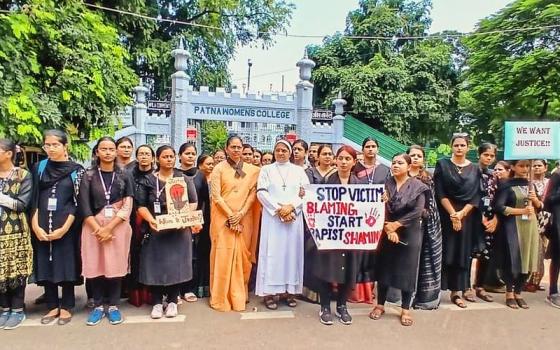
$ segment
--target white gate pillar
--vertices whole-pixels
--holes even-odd
[[[188,67],[188,61],[189,53],[184,48],[183,38],[181,37],[177,48],[171,52],[175,60],[174,66],[177,71],[171,75],[172,82],[171,101],[171,110],[170,137],[171,145],[174,149],[178,149],[186,140],[186,130],[188,123],[188,113],[189,105],[188,100],[189,78],[185,71]]]

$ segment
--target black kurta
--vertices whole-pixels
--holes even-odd
[[[319,251],[315,245],[309,253],[309,261],[310,269],[316,278],[324,282],[345,284],[349,286],[354,286],[356,282],[358,270],[358,266],[360,261],[358,252],[350,250],[333,250]],[[338,173],[334,173],[323,182],[326,184],[341,184]],[[363,184],[364,182],[358,179],[355,175],[351,174],[348,185],[355,184]],[[305,263],[309,262],[306,259]]]
[[[77,200],[78,194],[76,190],[83,176],[84,170],[79,164],[68,161],[58,162],[49,160],[41,176],[38,173],[38,166],[34,167],[33,174],[35,190],[33,213],[38,210],[38,225],[49,234],[49,215],[48,204],[49,198],[56,198],[57,203],[56,210],[52,211],[52,231],[63,226],[70,215],[75,216],[75,220],[67,233],[60,239],[48,242],[39,241],[33,234],[34,260],[34,273],[33,279],[41,286],[43,281],[57,284],[63,282],[81,282],[81,259],[80,254],[81,220],[77,212]],[[72,179],[71,174],[76,171],[76,184]]]
[[[354,168],[353,171],[357,178],[366,182],[364,183],[375,184],[384,184],[390,176],[390,168],[383,164],[377,164],[374,168],[369,168],[365,167],[362,163],[357,163]]]
[[[471,256],[473,252],[473,237],[476,231],[477,220],[472,211],[463,220],[460,232],[454,231],[450,216],[441,203],[442,199],[447,198],[456,210],[461,210],[467,204],[477,207],[479,203],[479,181],[480,175],[478,165],[472,163],[462,168],[457,167],[450,159],[442,159],[437,162],[434,174],[435,191],[440,213],[443,241],[443,260],[442,289],[465,290],[470,286],[470,278],[469,274],[471,261]],[[456,274],[460,271],[460,277]]]
[[[140,263],[139,283],[154,286],[165,286],[179,284],[191,280],[193,276],[192,265],[192,238],[190,228],[154,232],[150,229],[142,244]],[[141,185],[138,191],[138,206],[147,208],[153,216],[160,215],[155,213],[153,203],[160,202],[162,216],[167,213],[166,194],[164,188],[166,183],[158,179],[155,174],[147,175],[147,181]],[[193,182],[185,176],[179,170],[175,170],[172,177],[183,177],[187,185],[187,192],[189,203],[197,203],[197,196]],[[159,188],[162,192],[158,199],[156,181],[159,181]]]
[[[551,213],[552,216],[550,220],[550,230],[548,230],[549,245],[548,249],[552,258],[556,262],[560,261],[560,171],[553,174],[548,183],[547,192],[544,199],[545,210]]]
[[[209,287],[210,271],[210,255],[211,243],[209,235],[210,223],[210,205],[209,188],[207,180],[203,173],[196,168],[181,171],[192,180],[195,187],[198,200],[197,203],[197,210],[202,210],[204,219],[203,229],[197,234],[193,235],[193,256],[194,260],[193,271],[193,289],[204,287]]]
[[[429,190],[427,186],[416,178],[409,178],[402,186],[398,192],[394,177],[390,177],[387,181],[385,186],[389,200],[386,204],[386,222],[393,222],[398,221],[403,225],[397,232],[400,241],[406,243],[407,245],[390,242],[384,233],[377,249],[377,259],[376,279],[380,285],[396,288],[405,291],[414,291],[416,287],[419,259],[422,243],[422,230],[421,219],[425,204],[425,193]]]

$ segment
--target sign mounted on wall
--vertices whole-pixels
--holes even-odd
[[[504,160],[534,159],[556,159],[560,158],[560,122],[556,122],[548,121],[544,122],[536,121],[506,121],[504,128],[505,133],[504,144]]]
[[[234,121],[251,122],[262,122],[288,124],[295,124],[295,111],[290,109],[264,108],[253,106],[240,106],[218,105],[214,105],[192,104],[189,117],[193,119]]]

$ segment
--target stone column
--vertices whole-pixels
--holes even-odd
[[[332,104],[335,106],[335,114],[333,118],[332,126],[333,134],[333,151],[335,152],[341,147],[343,143],[344,131],[344,123],[345,117],[343,116],[344,112],[344,107],[347,103],[346,100],[342,99],[342,95],[340,91],[339,91],[337,99],[333,100]]]
[[[171,145],[174,149],[178,149],[180,145],[186,141],[186,132],[189,109],[188,97],[189,77],[185,72],[188,67],[188,63],[189,53],[184,48],[183,38],[181,36],[177,49],[173,50],[171,53],[175,60],[174,65],[176,72],[171,75],[172,82],[171,101],[171,108],[170,135]]]
[[[299,76],[300,80],[296,85],[296,129],[297,137],[306,140],[310,140],[312,126],[313,98],[313,90],[314,86],[310,81],[312,69],[314,68],[316,64],[308,58],[307,50],[305,49],[304,56],[296,65],[299,69]]]
[[[135,144],[135,147],[146,143],[146,130],[147,114],[146,95],[149,90],[143,84],[142,79],[140,79],[139,85],[133,88],[135,95],[135,103],[133,107],[133,116],[134,118],[133,123],[136,129],[134,140]]]

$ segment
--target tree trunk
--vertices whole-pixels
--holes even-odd
[[[549,103],[549,101],[550,100],[546,99],[544,101],[543,107],[542,105],[540,116],[539,114],[539,119],[544,119],[546,117]]]

